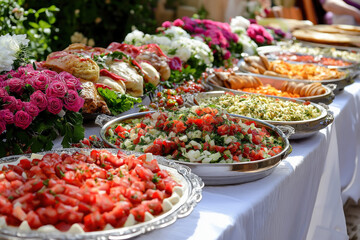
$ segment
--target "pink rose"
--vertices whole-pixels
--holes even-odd
[[[38,90],[37,89],[30,97],[30,102],[39,108],[40,111],[42,111],[46,109],[48,104],[47,98],[45,94],[42,91]]]
[[[40,72],[43,74],[45,74],[49,77],[52,78],[52,79],[57,77],[58,73],[54,71],[48,70],[44,70]]]
[[[11,78],[7,80],[7,83],[9,87],[10,91],[11,92],[21,94],[22,91],[24,86],[25,86],[25,84],[24,80],[20,79],[21,78],[17,78],[13,77],[15,78]]]
[[[4,110],[0,110],[0,119],[2,119],[6,124],[10,124],[14,123],[14,114],[8,109],[2,109]]]
[[[5,98],[3,97],[9,96],[7,90],[6,92],[5,88],[0,88],[0,98]]]
[[[18,78],[22,76],[23,74],[23,72],[19,71],[12,70],[8,72],[8,75],[11,75],[13,77]]]
[[[46,90],[46,95],[49,97],[56,97],[63,98],[68,90],[66,84],[62,82],[57,80],[53,80],[49,85]]]
[[[84,103],[84,99],[80,97],[79,97],[77,92],[73,90],[69,90],[67,95],[66,96],[64,100],[65,102],[65,108],[68,110],[72,111],[77,112],[82,108]]]
[[[63,107],[63,103],[61,99],[54,97],[50,97],[49,99],[48,97],[48,102],[47,109],[50,113],[57,114],[61,111]]]
[[[37,75],[33,77],[33,86],[35,90],[40,90],[45,91],[46,87],[49,83],[50,82],[50,78],[45,74],[37,74]]]
[[[173,70],[177,70],[181,71],[182,67],[182,62],[180,58],[178,57],[174,57],[170,60],[169,65],[170,69]]]
[[[166,21],[162,23],[162,27],[166,28],[170,28],[172,25],[170,21]]]
[[[2,134],[6,129],[6,123],[2,120],[0,120],[0,134]]]
[[[230,51],[226,51],[226,53],[225,53],[223,58],[225,59],[223,60],[229,59],[231,55]]]
[[[32,121],[32,117],[26,112],[22,110],[18,111],[17,111],[14,118],[15,122],[14,120],[15,126],[16,126],[20,128],[25,129],[30,125]]]
[[[3,98],[3,102],[6,104],[2,106],[4,109],[8,109],[12,112],[14,112],[21,109],[23,105],[21,100],[16,98],[12,96],[7,96]]]
[[[256,42],[260,43],[260,44],[264,43],[265,40],[263,36],[259,35],[258,34],[255,38]]]
[[[82,89],[80,80],[69,73],[64,71],[57,75],[56,79],[57,79],[64,82],[70,90],[71,89],[76,90],[80,90]]]
[[[180,27],[184,26],[184,22],[180,19],[176,19],[173,23],[174,26]]]
[[[34,118],[34,117],[38,116],[38,115],[40,111],[38,107],[34,104],[30,102],[24,102],[23,107],[25,112],[26,112],[31,116]]]

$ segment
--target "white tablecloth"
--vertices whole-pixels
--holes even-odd
[[[345,220],[342,206],[349,197],[357,201],[360,197],[360,169],[357,162],[360,155],[360,83],[356,82],[337,95],[329,110],[334,112],[335,119],[333,124],[307,139],[291,141],[293,151],[288,158],[281,162],[271,175],[260,180],[244,184],[224,186],[206,186],[203,190],[203,198],[190,215],[165,228],[148,233],[137,238],[142,240],[151,239],[207,239],[238,239],[254,240],[269,239],[285,240],[308,239],[347,239]],[[99,134],[99,128],[94,125],[88,125],[86,129],[86,136],[93,134]]]

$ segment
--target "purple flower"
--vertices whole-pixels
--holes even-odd
[[[47,109],[50,113],[57,114],[61,111],[63,107],[63,103],[61,99],[54,97],[50,97],[49,99],[48,97],[48,102]]]
[[[26,112],[31,116],[34,118],[34,117],[38,116],[38,115],[40,111],[38,107],[34,104],[30,102],[24,102],[23,107],[25,112]]]
[[[45,74],[43,74],[39,73],[33,77],[33,86],[35,90],[38,90],[45,91],[46,87],[50,82],[50,78]]]
[[[226,54],[225,52],[223,59],[224,57],[224,60],[228,59],[232,56],[231,55],[230,51],[226,51]]]
[[[260,35],[256,35],[255,40],[257,42],[261,44],[263,44],[265,42],[265,38],[264,37]]]
[[[17,78],[13,77],[15,78],[11,78],[7,80],[7,83],[9,87],[10,92],[17,93],[17,94],[21,94],[22,91],[24,86],[25,86],[25,83],[23,79]]]
[[[39,108],[40,111],[42,111],[46,109],[48,104],[47,98],[45,94],[42,91],[38,90],[37,89],[30,97],[30,102]]]
[[[66,84],[58,80],[53,80],[49,85],[46,90],[46,95],[49,97],[54,97],[63,98],[68,90]]]
[[[16,126],[20,128],[25,129],[30,125],[32,121],[32,117],[26,112],[22,110],[18,111],[17,111],[14,118],[15,122],[14,120],[15,126]]]
[[[178,57],[174,57],[170,60],[169,65],[170,69],[173,70],[177,70],[181,71],[182,67],[182,62],[180,58]]]
[[[184,22],[180,19],[176,19],[173,23],[174,26],[180,27],[184,26]]]
[[[5,121],[6,124],[10,124],[14,123],[14,114],[8,109],[2,109],[4,110],[0,110],[0,120]]]
[[[23,105],[21,100],[19,99],[17,99],[13,96],[7,96],[3,98],[3,102],[6,104],[2,106],[4,109],[8,109],[12,112],[14,112],[21,109]]]
[[[80,97],[79,97],[77,92],[73,90],[69,90],[67,95],[66,96],[64,100],[65,102],[65,108],[68,110],[72,111],[77,112],[82,108],[84,103],[84,99]]]
[[[2,134],[6,129],[6,123],[2,120],[0,118],[0,134]]]
[[[166,28],[170,28],[172,25],[172,23],[170,21],[166,21],[162,23],[162,27]]]

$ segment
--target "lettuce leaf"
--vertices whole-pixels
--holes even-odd
[[[121,113],[129,110],[133,107],[135,103],[140,103],[142,102],[141,98],[132,97],[132,96],[126,94],[122,94],[118,92],[108,89],[99,88],[97,89],[99,93],[104,99],[107,104],[109,109],[113,115],[117,115]]]

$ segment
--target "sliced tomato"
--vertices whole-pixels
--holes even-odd
[[[158,201],[160,200],[156,198],[151,200],[145,201],[144,202],[143,200],[142,205],[146,205],[149,210],[150,213],[154,215],[157,215],[161,213],[162,211],[162,206],[160,201]]]
[[[34,211],[30,211],[27,215],[26,220],[31,228],[34,229],[36,229],[43,225],[42,224],[39,217]]]
[[[91,231],[102,230],[104,227],[106,223],[99,211],[96,211],[92,213],[85,216],[84,219],[84,224],[85,228],[87,231]]]
[[[148,207],[144,205],[141,204],[136,207],[131,209],[130,212],[134,216],[136,221],[140,222],[144,222],[145,216],[145,212],[148,211]]]

